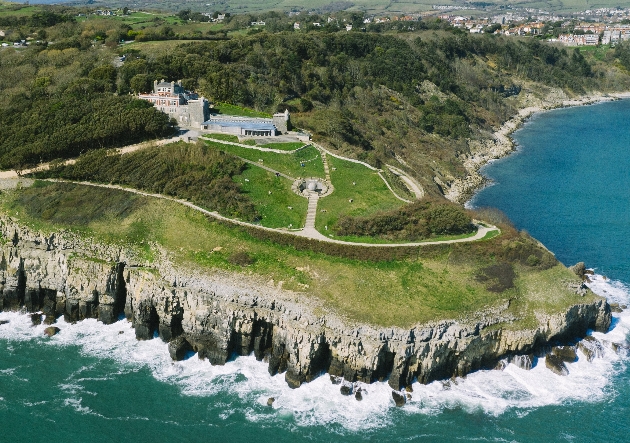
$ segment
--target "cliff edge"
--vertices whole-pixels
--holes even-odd
[[[582,303],[577,302],[564,312],[538,316],[536,326],[520,328],[509,327],[514,318],[501,307],[490,309],[467,322],[447,320],[416,325],[408,329],[397,327],[383,328],[346,322],[329,311],[316,316],[320,310],[301,298],[299,293],[252,284],[245,279],[236,279],[227,272],[204,275],[176,269],[165,260],[161,260],[162,265],[148,267],[142,258],[128,250],[83,239],[69,232],[44,235],[20,225],[4,215],[0,220],[0,232],[5,240],[1,248],[0,273],[0,309],[44,312],[46,323],[52,323],[62,314],[68,322],[96,318],[105,323],[115,322],[124,314],[133,324],[138,340],[150,339],[157,335],[170,344],[171,355],[176,359],[183,358],[189,349],[214,364],[223,364],[233,356],[255,354],[257,359],[267,361],[270,374],[283,373],[290,387],[297,387],[325,372],[343,377],[348,381],[372,382],[387,379],[392,388],[397,389],[410,384],[415,379],[423,383],[466,374],[477,369],[492,367],[502,358],[532,353],[550,343],[567,341],[585,335],[588,329],[607,331],[611,321],[610,307],[604,299],[596,298]]]

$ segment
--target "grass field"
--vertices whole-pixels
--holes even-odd
[[[356,163],[327,156],[330,171],[331,181],[335,189],[332,194],[319,200],[316,227],[322,233],[327,234],[331,232],[325,230],[325,226],[331,227],[341,215],[364,216],[401,207],[404,203],[396,198],[387,187],[376,171],[371,170],[364,166]]]
[[[589,301],[592,296],[579,297],[565,289],[563,280],[577,279],[569,270],[560,266],[541,272],[517,266],[516,287],[500,293],[490,292],[474,278],[475,271],[486,259],[476,255],[473,262],[465,259],[475,252],[474,245],[449,245],[419,248],[417,259],[373,263],[328,256],[255,239],[237,229],[209,220],[199,213],[176,203],[133,195],[122,191],[67,184],[46,184],[36,187],[1,193],[0,198],[1,209],[34,228],[49,232],[67,228],[98,240],[128,245],[152,258],[150,241],[156,242],[166,249],[176,265],[209,270],[219,269],[238,275],[243,281],[280,283],[284,288],[302,291],[301,297],[309,297],[321,301],[326,309],[332,309],[348,319],[380,325],[408,327],[417,323],[446,318],[463,319],[482,309],[510,302],[510,308],[525,320],[533,318],[536,312],[560,312],[571,303]],[[252,265],[244,268],[230,263],[227,258],[237,251],[245,251],[255,260]],[[506,241],[500,237],[491,241]]]
[[[308,200],[299,196],[291,191],[292,182],[282,177],[276,177],[273,173],[249,164],[247,168],[241,175],[233,177],[235,181],[241,184],[243,190],[252,200],[258,213],[262,215],[261,225],[266,227],[279,228],[302,228],[305,222]]]
[[[323,163],[320,155],[316,148],[309,147],[292,154],[281,154],[219,143],[220,142],[206,141],[209,146],[261,164],[294,178],[303,177],[324,177],[324,172]]]

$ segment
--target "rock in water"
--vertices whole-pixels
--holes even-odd
[[[583,340],[578,343],[578,349],[587,357],[587,361],[591,362],[597,357],[602,357],[604,350],[602,344],[598,340],[591,336],[586,336]]]
[[[34,326],[39,325],[42,323],[42,314],[40,313],[34,313],[30,315],[31,321]]]
[[[344,383],[340,388],[340,393],[343,395],[347,396],[352,394],[353,389],[352,385],[351,385]]]
[[[517,366],[518,368],[526,370],[531,370],[533,366],[534,358],[534,354],[529,354],[527,355],[518,355],[510,357],[509,362]]]
[[[188,351],[193,351],[189,343],[184,337],[181,336],[176,338],[170,342],[168,347],[171,358],[175,361],[180,361],[184,359]]]
[[[586,268],[585,269],[585,264],[584,262],[580,262],[568,268],[572,271],[578,276],[583,279],[585,278]]]
[[[273,404],[275,400],[275,398],[273,397],[269,397],[271,398],[268,398],[267,402],[267,406],[271,407]]]
[[[396,391],[392,391],[392,396],[394,401],[396,405],[396,407],[401,407],[405,405],[406,401],[405,395],[403,395],[400,393]]]
[[[501,360],[495,365],[494,370],[504,371],[503,370],[507,367],[507,363],[505,360]]]
[[[330,380],[333,385],[336,385],[341,384],[342,380],[342,378],[337,376],[331,375],[330,376]]]
[[[363,398],[362,393],[362,389],[360,388],[356,391],[355,395],[355,399],[358,401],[361,401]]]
[[[56,327],[52,326],[51,326],[49,327],[48,327],[44,330],[44,334],[50,337],[54,336],[55,335],[60,332],[60,329]]]
[[[8,324],[10,322],[7,320],[1,320],[0,323],[0,325]]]
[[[610,309],[611,307],[611,312],[617,313],[621,313],[623,312],[623,308],[617,303],[609,303]]]
[[[577,361],[577,356],[575,348],[572,346],[561,346],[552,348],[552,353],[559,358],[564,362],[571,363]]]
[[[557,356],[553,354],[548,354],[545,359],[545,363],[547,368],[548,368],[553,372],[558,375],[565,376],[569,374],[569,372],[566,366],[562,360]]]

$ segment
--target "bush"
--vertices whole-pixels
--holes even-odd
[[[471,217],[464,209],[457,205],[446,201],[426,200],[416,202],[397,210],[384,213],[378,213],[370,217],[354,217],[348,216],[340,218],[333,228],[337,235],[346,236],[350,235],[378,237],[392,239],[416,240],[428,238],[434,235],[445,235],[462,234],[472,231]]]
[[[228,262],[234,265],[238,265],[239,266],[244,267],[252,265],[255,261],[247,252],[243,251],[239,251],[232,254],[228,257]]]

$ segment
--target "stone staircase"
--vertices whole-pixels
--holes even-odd
[[[315,229],[315,221],[317,213],[317,207],[319,196],[316,192],[310,192],[308,198],[308,206],[305,225],[305,229]]]

